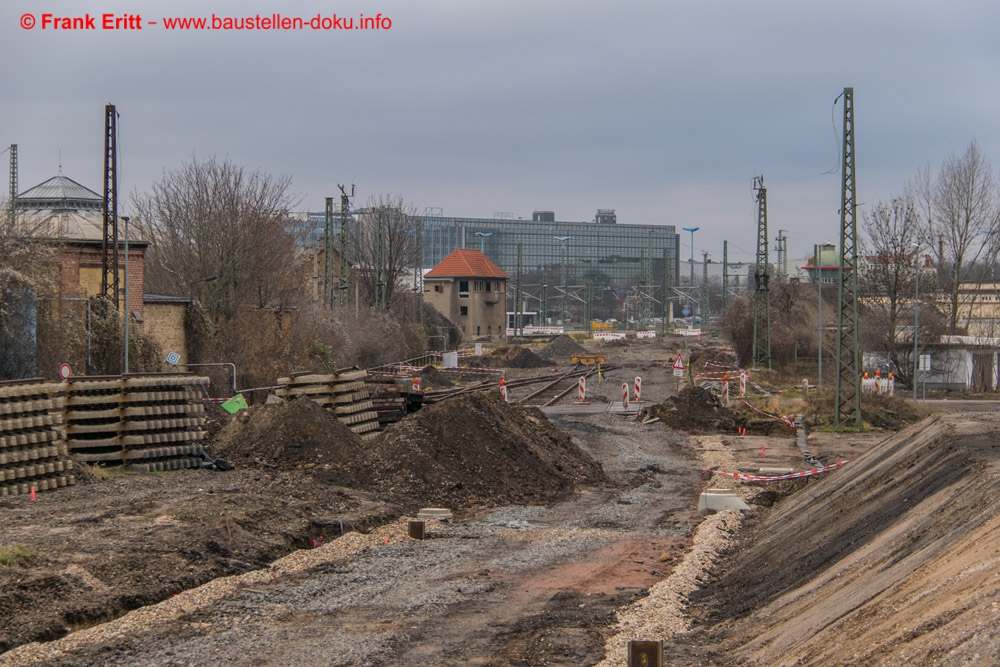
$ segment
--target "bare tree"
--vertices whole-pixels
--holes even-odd
[[[912,337],[909,343],[901,344],[897,339],[897,328],[906,311],[912,312],[915,295],[915,272],[921,268],[920,258],[923,254],[917,211],[912,200],[905,194],[888,202],[880,201],[863,214],[862,221],[862,255],[864,259],[859,265],[859,282],[865,298],[866,315],[861,326],[865,340],[865,348],[884,353],[897,369],[911,368],[913,360],[908,360],[907,352],[912,350]],[[929,308],[921,312],[929,316]]]
[[[288,268],[294,265],[295,244],[288,223],[288,212],[293,203],[288,192],[290,179],[257,171],[249,172],[229,161],[213,158],[203,161],[193,158],[177,170],[166,172],[148,194],[134,197],[141,228],[151,242],[146,268],[147,290],[198,298],[214,321],[234,318],[242,307],[270,308],[281,307],[285,299],[298,291],[301,276]]]
[[[948,298],[949,308],[947,315],[949,333],[957,332],[961,305],[959,288],[964,281],[971,281],[980,284],[984,281],[1000,246],[1000,203],[996,178],[990,161],[981,152],[974,139],[963,155],[951,157],[944,162],[936,179],[931,180],[929,167],[919,171],[907,186],[921,218],[921,239],[936,257],[940,290]],[[970,314],[973,305],[969,302]]]
[[[373,195],[359,213],[351,235],[351,256],[353,278],[358,282],[362,296],[366,304],[380,310],[389,310],[401,290],[408,289],[402,282],[403,277],[420,264],[415,256],[419,231],[410,217],[416,212],[414,206],[397,195]]]

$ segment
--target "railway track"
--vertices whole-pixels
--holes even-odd
[[[554,404],[577,389],[579,377],[589,378],[597,373],[597,366],[576,364],[570,370],[555,376],[549,374],[506,381],[510,402],[527,405],[530,401],[548,399],[541,403],[535,402],[529,404],[545,407]],[[495,389],[499,387],[495,381],[490,380],[454,389],[425,393],[425,403],[432,403],[476,391]],[[522,390],[540,384],[544,386],[522,395]],[[616,370],[618,366],[601,366],[601,372]]]

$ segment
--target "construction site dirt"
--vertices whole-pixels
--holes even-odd
[[[928,644],[959,651],[952,664],[995,664],[997,640],[983,614],[996,612],[997,539],[982,543],[995,520],[996,465],[985,435],[967,450],[952,432],[994,434],[1000,425],[986,415],[957,424],[944,417],[882,445],[888,433],[813,434],[809,446],[824,463],[851,461],[828,475],[762,485],[718,474],[805,466],[792,429],[741,436],[713,409],[682,432],[660,420],[613,414],[552,416],[503,402],[495,389],[431,404],[374,439],[362,441],[305,401],[255,408],[216,428],[209,451],[232,462],[235,470],[100,476],[59,492],[0,499],[0,549],[10,562],[0,575],[0,665],[390,665],[593,665],[613,656],[626,610],[684,569],[705,517],[697,512],[699,492],[709,486],[733,489],[751,505],[742,529],[730,535],[687,599],[688,627],[667,637],[671,664],[794,664],[861,664],[899,664],[909,655],[948,657],[948,652],[907,653]],[[644,405],[667,413],[681,401],[709,400],[695,393],[667,402],[679,385],[670,367],[678,342],[604,346],[610,370],[592,390],[616,400],[620,385],[641,375]],[[408,520],[428,505],[451,509],[452,521],[426,520],[426,540],[407,537]],[[952,564],[939,585],[957,595],[950,603],[934,591],[924,570],[944,558]],[[973,541],[967,558],[937,545],[937,534]],[[840,606],[842,617],[806,612],[812,595]],[[948,517],[948,493],[967,492],[962,516]],[[545,362],[563,372],[573,364],[557,356]],[[976,639],[943,641],[961,629]],[[845,606],[852,599],[865,613],[853,617]],[[922,595],[935,602],[921,617]],[[925,577],[923,590],[907,577]],[[751,418],[739,411],[732,423]]]

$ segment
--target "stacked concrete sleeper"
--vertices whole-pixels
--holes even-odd
[[[52,490],[74,484],[76,480],[61,425],[64,399],[62,384],[38,381],[0,383],[0,496],[27,495],[33,490],[37,492]]]
[[[66,425],[67,441],[70,451],[84,461],[101,465],[122,466],[129,472],[153,472],[199,467],[202,461],[205,415],[203,397],[208,378],[185,375],[150,375],[75,379],[68,383],[66,403]]]

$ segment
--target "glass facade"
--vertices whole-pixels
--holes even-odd
[[[432,268],[453,250],[463,248],[480,250],[514,279],[517,272],[518,244],[522,247],[522,270],[524,274],[539,274],[544,272],[554,280],[561,280],[564,263],[568,285],[584,285],[589,281],[595,285],[627,288],[640,283],[644,258],[651,283],[661,284],[663,255],[666,248],[673,285],[677,279],[678,241],[675,226],[614,224],[598,224],[590,222],[542,222],[515,220],[413,216],[411,220],[419,220],[422,231],[423,268]]]
[[[644,321],[663,314],[664,256],[667,262],[667,283],[677,285],[679,266],[679,240],[674,226],[583,222],[412,216],[411,220],[421,231],[422,264],[425,269],[432,268],[456,248],[478,249],[511,276],[508,294],[515,293],[518,267],[518,244],[521,248],[521,278],[525,310],[538,310],[545,314],[545,321],[562,320],[580,322],[593,318],[625,317]],[[612,211],[604,220],[615,220]]]

